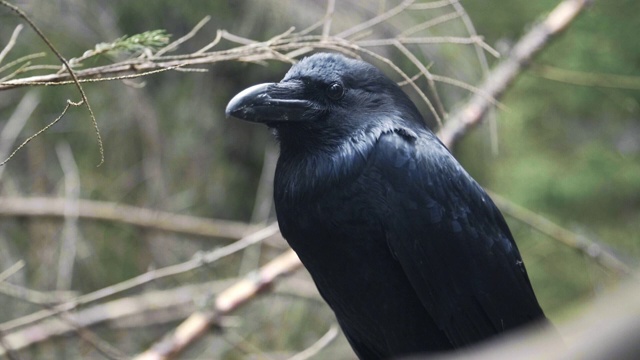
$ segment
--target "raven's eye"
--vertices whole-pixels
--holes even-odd
[[[337,100],[341,98],[344,94],[344,90],[343,86],[339,83],[335,82],[335,83],[330,84],[328,88],[327,89],[327,96],[333,100]]]

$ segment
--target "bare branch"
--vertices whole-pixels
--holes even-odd
[[[433,95],[436,108],[438,112],[438,116],[436,118],[438,122],[438,127],[441,128],[443,124],[440,119],[446,115],[446,110],[445,112],[444,106],[438,94],[433,77],[429,71],[416,56],[399,41],[397,41],[393,44],[423,73],[429,85],[431,91]]]
[[[270,287],[278,278],[290,274],[303,266],[293,250],[289,250],[262,267],[257,273],[251,273],[244,279],[230,287],[218,296],[212,313],[197,312],[193,314],[176,328],[174,332],[168,335],[162,340],[143,353],[135,357],[136,360],[152,360],[167,359],[178,354],[202,336],[218,318],[233,311],[253,299],[256,295]]]
[[[24,62],[28,62],[33,59],[40,58],[46,56],[46,53],[42,52],[40,53],[30,54],[19,58],[8,63],[0,67],[0,73],[4,72],[12,67]],[[33,67],[21,65],[22,71],[17,70],[10,74],[0,78],[0,84],[12,78],[19,73],[28,71],[34,69],[38,69],[38,67],[34,66]],[[50,70],[56,70],[60,67],[52,65],[42,65],[41,67],[45,67]]]
[[[2,62],[8,53],[9,53],[16,43],[17,38],[19,34],[23,28],[23,25],[19,24],[20,25],[17,25],[12,34],[6,46],[0,52],[0,63],[3,63]]]
[[[0,162],[0,166],[4,165],[15,156],[15,154],[19,151],[25,146],[32,140],[47,130],[61,120],[71,106],[79,106],[83,103],[75,103],[67,99],[67,104],[60,115],[53,121],[34,134],[29,137],[22,143],[4,160]]]
[[[443,23],[459,18],[461,14],[457,12],[450,12],[452,13],[445,14],[429,20],[417,25],[405,30],[399,34],[399,38],[404,38],[417,32],[423,31],[430,28]]]
[[[460,2],[457,0],[442,0],[438,1],[435,1],[411,5],[409,8],[411,10],[424,10],[435,9],[451,5]]]
[[[29,91],[21,99],[12,115],[7,121],[0,135],[0,159],[8,158],[11,147],[12,147],[26,123],[40,101],[39,95],[34,91]],[[5,169],[5,167],[0,166],[0,177],[1,179]]]
[[[166,53],[174,50],[178,48],[180,44],[185,42],[194,37],[197,33],[212,17],[207,15],[188,33],[175,41],[169,44],[155,53],[154,56],[160,56]]]
[[[73,277],[73,270],[77,251],[78,239],[80,235],[78,227],[79,211],[80,181],[79,171],[70,146],[68,143],[60,143],[56,146],[56,150],[64,175],[65,194],[64,215],[64,224],[61,237],[56,285],[57,290],[70,290]]]
[[[27,288],[8,282],[0,283],[0,293],[4,294],[4,295],[25,301],[33,304],[45,306],[57,305],[69,301],[78,296],[78,293],[73,291],[57,291],[45,292]]]
[[[330,36],[331,24],[332,24],[333,16],[335,9],[335,0],[328,0],[327,3],[327,8],[323,23],[322,36],[324,38],[326,38]]]
[[[369,20],[359,24],[355,26],[336,35],[336,37],[345,39],[358,33],[364,31],[393,17],[401,13],[405,9],[412,5],[416,1],[412,0],[406,0],[397,6]]]
[[[247,231],[251,230],[250,225],[246,223],[195,217],[186,215],[161,211],[108,202],[85,200],[78,200],[78,216],[82,219],[87,219],[122,223],[157,230],[208,237],[235,239],[242,237]],[[59,217],[64,217],[65,211],[65,199],[57,198],[44,198],[38,197],[22,198],[0,197],[0,216]]]
[[[7,269],[1,272],[0,275],[0,283],[4,282],[4,281],[10,277],[15,273],[19,271],[24,267],[25,263],[23,260],[20,260]]]
[[[323,349],[327,347],[330,343],[336,339],[339,333],[338,325],[333,324],[327,332],[311,346],[303,351],[289,358],[288,360],[306,360],[311,358],[319,353]]]

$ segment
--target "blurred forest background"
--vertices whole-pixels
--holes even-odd
[[[286,244],[278,235],[208,265],[174,276],[163,277],[83,305],[72,312],[35,323],[23,317],[146,273],[194,259],[194,255],[219,248],[274,221],[269,187],[278,148],[267,128],[224,118],[224,107],[234,94],[255,83],[280,80],[290,65],[281,61],[251,62],[223,61],[194,67],[208,71],[167,71],[137,79],[82,84],[98,122],[106,160],[100,167],[100,150],[87,108],[73,106],[58,123],[33,140],[0,169],[0,272],[14,267],[0,287],[0,349],[13,344],[12,335],[58,327],[65,336],[45,336],[13,354],[23,358],[106,358],[110,353],[90,344],[98,342],[120,354],[134,355],[145,350],[195,310],[208,311],[218,292],[286,250]],[[568,230],[553,237],[506,213],[539,299],[551,320],[559,324],[577,315],[584,303],[617,286],[625,275],[594,260],[601,248],[634,268],[640,256],[640,43],[635,36],[640,26],[640,3],[634,0],[596,1],[523,72],[485,124],[468,134],[452,151],[473,177],[493,193]],[[97,44],[163,28],[173,41],[190,32],[206,15],[212,17],[194,37],[182,43],[176,53],[191,54],[211,42],[222,28],[241,39],[226,35],[214,49],[231,49],[249,39],[265,41],[290,29],[302,30],[323,19],[328,5],[323,1],[230,1],[22,0],[11,2],[27,13],[65,58],[77,58]],[[288,358],[310,346],[329,331],[336,322],[303,269],[219,321],[219,331],[212,331],[181,355],[185,358]],[[557,5],[558,0],[464,0],[416,2],[443,5],[408,8],[360,38],[367,40],[388,37],[434,19],[447,19],[420,32],[421,37],[469,37],[468,18],[486,43],[504,55],[523,34]],[[59,116],[68,100],[81,99],[73,85],[0,89],[0,154],[3,160],[22,142]],[[431,73],[477,86],[499,59],[485,50],[480,57],[475,44],[450,41],[407,46]],[[14,13],[0,5],[0,51],[7,46],[18,23],[26,26],[0,64],[0,82],[20,66],[4,66],[31,53],[47,53],[30,63],[62,66],[40,38]],[[337,34],[399,5],[399,1],[337,2],[330,34]],[[141,208],[201,219],[212,219],[211,231],[168,230],[169,220],[140,226]],[[469,90],[436,80],[436,88],[446,113],[454,112],[471,96]],[[420,72],[397,48],[371,45],[368,49],[391,59],[410,76]],[[354,358],[345,340],[339,335],[316,358]],[[101,65],[141,54],[135,51],[87,58],[77,69]],[[592,256],[562,243],[556,238],[566,236],[598,243],[588,249]],[[131,314],[118,315],[124,306],[123,298],[141,306]],[[415,80],[422,90],[434,96],[425,78]],[[81,331],[82,316],[87,319],[90,332]],[[460,15],[458,6],[462,4],[469,18]],[[56,72],[46,68],[28,75]],[[415,99],[420,100],[411,87],[404,87]],[[79,207],[76,199],[91,201]]]

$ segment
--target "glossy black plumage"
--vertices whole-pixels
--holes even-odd
[[[365,359],[387,358],[410,354],[455,349],[537,320],[544,321],[544,315],[535,297],[520,255],[502,215],[484,191],[466,172],[426,126],[416,107],[397,85],[370,64],[334,54],[316,54],[295,64],[280,83],[257,85],[238,94],[227,106],[227,115],[266,124],[273,129],[280,142],[281,151],[275,177],[274,196],[278,220],[282,233],[311,274],[321,294],[334,311],[343,330],[359,357]]]

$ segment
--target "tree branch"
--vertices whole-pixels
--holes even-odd
[[[108,202],[85,200],[78,200],[78,217],[82,219],[115,222],[152,229],[198,236],[234,239],[240,238],[252,229],[248,223],[202,218],[132,206]],[[34,197],[25,198],[19,197],[0,197],[0,217],[16,217],[20,216],[35,217],[49,217],[64,218],[66,199],[58,198]]]
[[[216,300],[212,313],[197,312],[193,314],[176,328],[174,332],[170,334],[143,353],[135,357],[136,360],[151,360],[170,359],[178,354],[205,334],[214,323],[222,316],[227,314],[243,305],[273,285],[275,281],[281,277],[292,273],[303,266],[293,250],[288,251],[272,260],[261,268],[257,273],[251,273],[242,280],[220,293]]]

